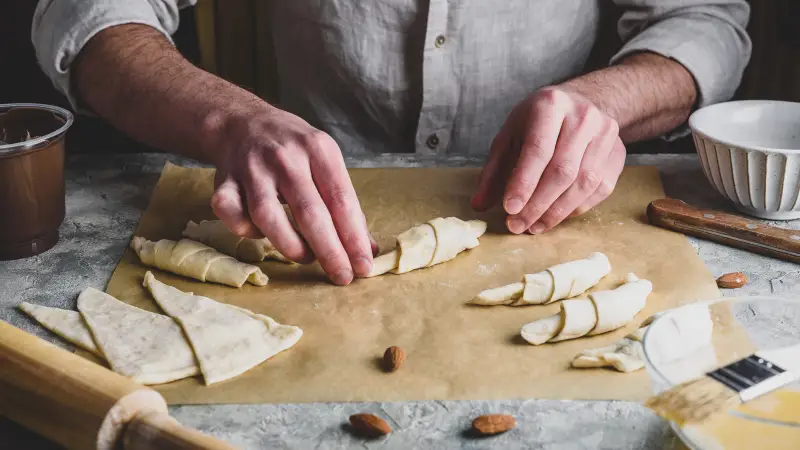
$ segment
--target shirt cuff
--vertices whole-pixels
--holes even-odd
[[[146,2],[132,2],[125,0],[116,0],[100,2],[92,1],[74,1],[52,0],[39,2],[32,23],[31,37],[40,66],[59,92],[65,95],[74,109],[82,113],[90,113],[82,104],[71,84],[71,66],[76,56],[93,36],[104,29],[123,24],[137,24],[148,25],[163,33],[168,40],[172,42],[170,34],[164,27],[151,6]]]

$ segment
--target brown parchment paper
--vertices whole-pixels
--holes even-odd
[[[582,349],[604,345],[625,335],[652,313],[692,301],[720,296],[713,278],[684,236],[645,224],[644,212],[649,202],[664,195],[657,170],[651,167],[626,167],[614,194],[597,209],[540,236],[505,234],[502,210],[478,215],[468,205],[476,184],[478,169],[356,169],[349,171],[372,231],[384,251],[394,245],[393,236],[419,222],[442,216],[487,220],[490,225],[479,246],[442,265],[405,274],[358,280],[346,288],[329,285],[318,265],[292,266],[274,262],[260,264],[271,279],[266,287],[246,286],[240,289],[194,281],[155,270],[157,278],[174,286],[271,316],[279,322],[301,327],[305,334],[297,345],[233,380],[205,387],[197,377],[156,387],[173,404],[344,401],[390,401],[436,399],[497,399],[522,398],[642,400],[651,392],[646,372],[623,374],[607,370],[570,370],[569,361]],[[518,337],[521,325],[558,311],[559,305],[516,307],[475,307],[464,303],[483,289],[521,280],[522,274],[537,272],[554,264],[585,257],[595,250],[607,254],[614,270],[596,289],[615,287],[629,271],[652,281],[655,287],[644,310],[629,327],[599,336],[533,347]],[[213,218],[209,205],[214,172],[207,169],[189,169],[167,164],[135,234],[151,239],[178,239],[187,221]],[[128,249],[112,277],[106,291],[122,300],[156,312],[157,307],[141,285],[146,269]],[[406,350],[406,365],[396,373],[386,374],[377,365],[384,350],[394,344]]]

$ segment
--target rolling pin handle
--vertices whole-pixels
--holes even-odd
[[[122,439],[124,450],[236,450],[236,448],[222,441],[193,429],[185,427],[165,412],[147,412],[135,417],[127,426]]]
[[[680,200],[670,198],[656,199],[647,206],[647,216],[650,223],[660,227],[754,252],[795,262],[800,262],[800,231],[781,229],[756,220],[721,211],[698,209]]]

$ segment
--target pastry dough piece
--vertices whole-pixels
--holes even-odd
[[[437,248],[437,236],[433,226],[426,224],[422,224],[405,231],[396,237],[399,252],[399,257],[397,261],[397,267],[392,269],[392,273],[401,274],[420,268],[428,266],[433,260],[435,252]]]
[[[513,283],[509,285],[484,291],[480,293],[468,303],[487,306],[502,305],[517,306],[535,304],[547,304],[556,301],[577,296],[594,286],[612,270],[608,259],[603,253],[595,252],[586,258],[556,265],[537,273],[524,275],[523,280],[524,288],[521,292],[517,292],[518,283]],[[515,294],[508,296],[499,296],[499,292]]]
[[[256,263],[266,260],[275,260],[288,263],[292,262],[281,254],[267,238],[254,239],[238,236],[229,230],[221,220],[204,220],[199,223],[189,221],[183,231],[183,236],[187,238],[207,245],[222,253],[233,257],[240,261],[247,263]]]
[[[120,301],[109,295],[91,287],[84,290],[78,297],[78,309],[86,322],[97,346],[102,352],[112,369],[118,373],[129,377],[140,384],[162,384],[199,374],[194,354],[178,324],[169,317],[140,309]]]
[[[472,300],[468,303],[479,305],[489,306],[496,305],[513,304],[515,300],[519,299],[522,295],[525,286],[525,282],[517,282],[503,286],[482,291]]]
[[[578,338],[588,334],[595,326],[597,322],[597,317],[594,302],[588,298],[579,298],[575,299],[568,299],[561,303],[561,310],[560,314],[561,322],[561,328],[557,334],[548,340],[550,342],[556,342]]]
[[[426,223],[417,225],[397,236],[397,248],[388,253],[375,258],[372,270],[367,277],[373,277],[389,272],[400,274],[441,263],[452,259],[465,250],[479,246],[478,238],[486,232],[487,223],[479,220],[463,221],[455,217],[434,218]]]
[[[556,314],[524,325],[521,330],[521,336],[528,342],[534,345],[539,345],[545,343],[557,334],[560,330],[562,326],[562,319],[560,315]]]
[[[652,284],[648,281],[639,279],[632,272],[626,276],[626,282],[614,290],[597,292],[588,294],[588,298],[582,298],[566,300],[561,304],[561,311],[557,314],[522,326],[521,334],[524,339],[534,345],[539,345],[545,342],[555,342],[608,332],[622,327],[629,323],[640,310],[644,307],[646,298],[652,290]]]
[[[647,297],[652,290],[652,284],[646,280],[640,280],[634,274],[628,273],[625,283],[612,291],[599,291],[589,295],[596,308],[597,322],[594,328],[588,333],[590,336],[605,333],[622,327],[631,322],[636,314],[644,308]]]
[[[230,256],[218,252],[212,248],[200,243],[187,239],[183,239],[177,242],[165,239],[156,242],[140,237],[134,237],[131,243],[131,247],[137,254],[143,264],[155,267],[170,272],[199,280],[220,283],[235,287],[240,287],[246,282],[258,286],[263,286],[267,284],[269,278],[256,266],[243,263]]]
[[[642,343],[642,339],[647,326],[643,326],[625,337],[609,345],[597,348],[589,349],[582,351],[572,362],[572,367],[577,368],[588,368],[611,367],[620,372],[628,373],[642,369],[645,364],[644,362],[645,358]]]
[[[69,342],[100,357],[104,357],[102,353],[97,347],[89,329],[85,323],[79,312],[57,308],[47,307],[26,302],[22,302],[19,306],[21,310],[41,324],[45,328]]]
[[[160,307],[180,324],[193,349],[206,384],[208,385],[229,379],[241,374],[270,358],[276,354],[293,346],[302,337],[302,330],[297,327],[280,324],[268,317],[255,314],[247,310],[218,302],[209,298],[184,292],[158,281],[151,273],[147,271],[143,284],[149,290]]]

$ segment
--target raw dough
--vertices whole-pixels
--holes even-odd
[[[208,385],[232,378],[250,369],[278,353],[293,346],[302,337],[302,330],[297,327],[280,324],[268,317],[255,314],[249,311],[218,302],[208,298],[181,291],[159,281],[148,271],[145,276],[143,285],[149,290],[160,307],[179,323],[193,348],[206,384]]]
[[[579,295],[594,286],[612,270],[608,259],[603,253],[595,252],[586,258],[556,265],[537,273],[524,275],[522,283],[513,283],[502,287],[484,290],[468,303],[487,306],[502,305],[517,306],[535,304],[545,304]]]
[[[96,344],[105,356],[114,372],[130,377],[136,382],[144,384],[161,384],[193,376],[199,373],[192,350],[177,323],[169,317],[140,309],[120,301],[109,295],[91,287],[84,290],[78,298],[78,309],[86,322]]]
[[[97,347],[89,329],[81,316],[79,312],[57,308],[48,307],[32,304],[27,302],[23,302],[18,306],[21,310],[37,321],[45,328],[71,343],[100,357],[104,357],[102,353]]]
[[[256,266],[243,263],[230,256],[218,252],[212,248],[200,243],[187,239],[183,239],[177,242],[165,239],[156,242],[140,237],[134,237],[130,244],[132,249],[136,252],[143,264],[156,267],[166,271],[203,281],[209,281],[229,285],[235,287],[240,287],[246,282],[258,286],[263,286],[267,284],[269,278]]]
[[[455,217],[433,219],[425,223],[417,225],[397,236],[397,248],[388,253],[374,259],[372,272],[366,277],[374,277],[391,271],[397,274],[406,273],[413,270],[434,265],[453,259],[464,250],[471,249],[479,245],[478,238],[484,234],[487,226],[485,222],[478,220],[463,221]]]
[[[642,339],[647,326],[643,326],[634,332],[619,340],[609,345],[597,348],[589,349],[582,351],[572,362],[572,367],[577,368],[585,368],[612,367],[618,371],[626,373],[636,371],[642,369],[645,364],[645,358],[642,343]]]
[[[645,305],[646,298],[652,290],[652,283],[646,280],[641,280],[633,274],[629,273],[624,284],[613,290],[596,292],[588,294],[588,298],[582,298],[566,300],[561,304],[561,310],[558,314],[524,325],[521,330],[521,335],[525,340],[534,345],[539,345],[545,342],[555,342],[603,333],[619,328],[628,324]]]
[[[255,239],[240,237],[233,233],[219,220],[203,220],[199,224],[189,220],[183,232],[183,236],[187,238],[207,245],[222,253],[226,254],[246,263],[257,263],[267,259],[277,260],[283,262],[291,263],[291,261],[279,253],[267,238]]]

